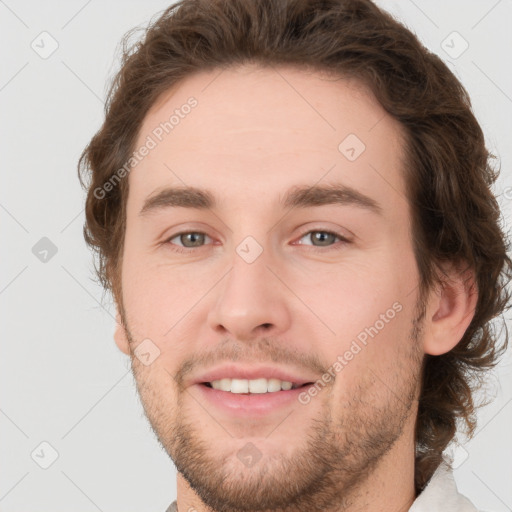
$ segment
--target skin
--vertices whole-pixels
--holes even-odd
[[[414,501],[414,431],[423,354],[439,355],[454,348],[473,317],[476,299],[451,266],[444,267],[450,278],[444,288],[429,291],[422,317],[418,308],[419,275],[412,247],[409,210],[402,173],[404,136],[400,124],[385,113],[370,92],[354,80],[333,80],[321,74],[290,68],[262,68],[250,66],[204,72],[188,77],[159,98],[145,118],[135,147],[140,147],[155,128],[193,95],[199,103],[130,173],[126,234],[121,271],[122,295],[115,338],[118,348],[130,356],[141,399],[154,432],[178,468],[178,510],[215,511],[406,511]],[[274,362],[299,374],[321,378],[359,335],[397,302],[402,308],[306,406],[298,402],[255,420],[231,416],[212,405],[189,380],[217,364],[232,360],[250,364]],[[376,200],[383,210],[381,215],[351,204],[285,209],[278,202],[291,187],[318,184],[346,184]],[[217,208],[204,210],[173,206],[139,216],[144,201],[166,187],[187,185],[209,189],[218,199]],[[352,132],[367,146],[357,160],[349,161],[337,147]],[[249,235],[264,249],[257,259],[249,265],[235,249]],[[134,356],[134,349],[147,337],[161,354],[147,367]],[[251,468],[243,464],[236,454],[251,442],[262,457]],[[180,236],[169,238],[182,231],[206,233],[202,244]],[[331,237],[321,245],[322,230],[334,230],[350,242]],[[189,246],[188,253],[173,252],[173,246]]]

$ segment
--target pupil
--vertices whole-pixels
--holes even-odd
[[[322,246],[323,245],[328,245],[330,244],[328,243],[333,241],[328,237],[333,237],[334,235],[324,232],[316,232],[316,240],[320,242]]]
[[[204,235],[199,233],[188,233],[184,235],[185,239],[192,242],[191,246],[195,246],[199,245],[203,241]],[[184,239],[182,234],[182,244],[183,242],[185,246],[188,246],[187,243],[184,243]],[[196,242],[200,241],[199,242],[199,243]]]

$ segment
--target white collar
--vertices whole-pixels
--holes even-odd
[[[408,512],[442,512],[446,511],[455,512],[478,512],[474,505],[464,496],[458,492],[452,471],[446,463],[442,462],[431,478],[427,485],[414,502]]]

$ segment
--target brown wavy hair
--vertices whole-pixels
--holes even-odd
[[[425,355],[416,429],[416,491],[420,492],[442,460],[442,453],[460,427],[473,436],[476,425],[474,396],[486,371],[493,367],[508,344],[508,331],[500,345],[494,319],[510,307],[510,293],[506,286],[511,278],[511,261],[507,254],[509,244],[501,227],[500,210],[491,189],[500,172],[491,166],[493,156],[487,151],[482,131],[473,113],[468,93],[440,58],[426,49],[412,33],[390,15],[368,0],[183,0],[168,8],[146,27],[138,41],[129,43],[137,28],[123,37],[121,67],[110,86],[105,107],[105,121],[81,155],[78,168],[81,185],[87,189],[85,236],[86,243],[97,252],[96,273],[105,290],[110,290],[122,312],[120,268],[124,241],[128,179],[123,179],[100,198],[96,192],[129,160],[145,115],[161,94],[185,77],[195,72],[253,63],[269,66],[289,66],[354,78],[369,87],[384,109],[401,123],[406,135],[404,177],[412,213],[413,246],[420,276],[420,298],[443,281],[440,262],[463,263],[474,271],[479,295],[474,316],[459,344],[448,353],[440,356]]]

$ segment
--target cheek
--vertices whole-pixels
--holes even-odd
[[[384,270],[373,265],[350,265],[343,263],[334,268],[324,272],[319,267],[313,280],[297,276],[293,282],[293,289],[309,308],[327,325],[334,336],[340,339],[346,340],[355,337],[366,328],[371,326],[378,322],[378,327],[381,327],[380,315],[384,315],[384,321],[395,318],[396,310],[403,307],[404,296],[401,289],[400,280],[397,270],[388,268]]]
[[[325,397],[331,404],[333,416],[352,415],[357,413],[350,408],[363,404],[367,407],[382,408],[383,404],[393,403],[396,397],[401,397],[404,391],[404,382],[408,380],[408,375],[415,370],[411,362],[410,355],[412,348],[409,338],[410,326],[410,318],[403,308],[391,318],[392,314],[387,317],[388,323],[383,320],[370,322],[353,337],[338,336],[338,345],[335,351],[332,347],[326,360],[330,366],[329,373],[335,374],[335,384],[330,394]]]
[[[307,304],[329,328],[332,332],[328,333],[319,321],[317,332],[326,331],[322,343],[324,354],[323,360],[330,365],[337,363],[335,371],[337,380],[343,382],[342,386],[357,384],[359,378],[365,374],[370,378],[369,369],[380,375],[388,375],[396,370],[397,357],[403,358],[405,347],[411,343],[409,337],[413,319],[416,294],[411,292],[413,280],[404,274],[409,271],[405,257],[400,267],[393,263],[394,259],[391,253],[387,259],[382,257],[379,261],[380,267],[373,265],[354,265],[347,267],[340,265],[336,271],[324,276],[319,272],[313,286],[296,288],[298,296],[307,297]]]
[[[151,261],[148,257],[134,252],[123,259],[123,300],[132,334],[138,339],[149,338],[162,346],[186,325],[190,315],[197,314],[201,301],[218,280],[220,274],[210,265],[189,265],[175,266],[164,263]]]

